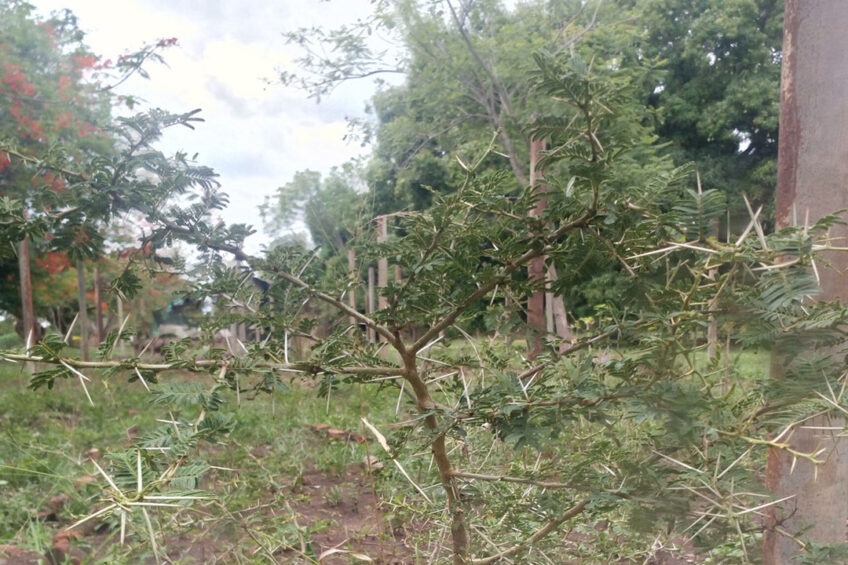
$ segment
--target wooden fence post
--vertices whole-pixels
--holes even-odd
[[[367,303],[367,312],[370,316],[376,309],[375,289],[375,281],[376,277],[375,273],[375,269],[373,265],[369,265],[368,270],[368,280]],[[376,333],[373,327],[369,327],[367,330],[367,340],[372,343],[376,342]]]
[[[384,257],[380,257],[377,263],[377,284],[378,288],[383,289],[388,285],[388,259]],[[385,243],[387,240],[387,219],[385,215],[376,217],[377,227],[377,243]],[[378,299],[378,308],[383,309],[387,307],[388,303],[386,297],[381,294]]]
[[[358,278],[356,270],[356,253],[355,249],[348,249],[347,254],[349,275],[350,277],[350,287],[347,294],[348,304],[352,309],[356,310],[357,306],[356,299],[356,289],[358,286]],[[352,335],[357,335],[358,323],[356,318],[351,316],[349,320],[351,327],[351,331]]]
[[[101,292],[102,282],[99,267],[95,266],[94,273],[94,290],[95,312],[95,326],[97,339],[98,343],[102,342],[104,338],[104,331],[103,314]]]
[[[528,277],[531,283],[540,287],[532,293],[527,302],[527,315],[528,335],[527,350],[529,359],[534,359],[542,352],[546,327],[545,312],[545,291],[541,288],[545,281],[545,257],[541,256],[531,260],[528,264]],[[547,191],[547,186],[541,182],[543,174],[537,165],[542,152],[546,147],[546,141],[542,139],[532,139],[530,143],[530,182],[535,194],[540,195],[531,216],[540,216],[544,211],[548,202],[544,195]]]
[[[18,245],[18,257],[20,280],[20,288],[22,312],[23,335],[25,342],[28,346],[33,345],[40,337],[36,327],[37,322],[34,311],[31,275],[30,241],[27,234]]]
[[[79,311],[78,323],[80,331],[80,344],[82,359],[86,361],[89,359],[89,346],[88,342],[89,336],[89,325],[87,311],[86,288],[84,262],[82,258],[77,260],[78,305]]]
[[[124,322],[124,316],[123,301],[120,295],[115,296],[116,301],[117,321],[119,332]],[[124,357],[126,353],[125,341],[118,336],[117,347],[117,352],[120,357]]]

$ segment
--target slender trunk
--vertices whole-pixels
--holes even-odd
[[[376,302],[375,293],[375,281],[376,277],[373,265],[368,267],[367,312],[369,315],[375,311]],[[376,331],[370,327],[367,330],[367,340],[372,343],[376,342]]]
[[[719,341],[718,330],[718,322],[714,312],[718,306],[718,295],[714,300],[710,302],[709,307],[710,312],[708,321],[707,342],[707,354],[709,361],[713,361],[716,357],[718,353],[718,345]],[[718,239],[720,235],[720,228],[718,219],[715,219],[712,224],[714,236]],[[715,280],[718,274],[717,269],[711,269],[707,275],[711,280]],[[700,181],[699,183],[699,191],[700,189]]]
[[[560,349],[561,351],[566,349],[575,342],[575,336],[569,323],[567,313],[562,296],[558,295],[552,293],[551,307],[554,323],[554,330],[556,334],[561,340]],[[547,275],[549,284],[556,282],[558,277],[555,265],[552,263],[548,266]]]
[[[545,256],[540,256],[530,260],[527,267],[529,280],[536,288],[528,299],[527,307],[528,343],[528,359],[534,359],[542,352],[546,327],[545,312]],[[540,182],[542,178],[537,163],[547,144],[544,140],[535,139],[531,141],[530,150],[531,185],[535,194],[540,195],[535,208],[532,212],[531,216],[540,216],[544,211],[547,205],[547,199],[543,196],[547,191],[546,185]]]
[[[97,340],[98,343],[102,342],[104,338],[104,333],[103,314],[101,292],[101,277],[99,267],[95,267],[94,272],[94,290],[95,312],[95,325]]]
[[[718,350],[718,329],[717,320],[714,313],[711,312],[709,315],[707,337],[707,356],[710,362],[716,358]],[[715,307],[715,303],[710,303],[711,309]],[[710,273],[714,273],[713,269]]]
[[[89,336],[89,327],[87,311],[85,274],[84,267],[84,263],[82,259],[77,259],[78,302],[79,314],[78,322],[80,330],[80,344],[82,360],[89,360],[88,342]]]
[[[138,351],[141,351],[145,344],[140,342],[149,340],[151,336],[148,335],[145,327],[144,318],[146,311],[145,299],[140,296],[135,305],[136,307],[134,320],[136,327],[136,339],[139,340]]]
[[[450,515],[451,525],[452,548],[454,553],[453,560],[454,565],[466,565],[468,561],[469,537],[465,519],[465,510],[449,456],[444,433],[440,433],[433,441],[431,449],[443,488],[446,494],[448,510]],[[436,406],[430,395],[427,385],[418,373],[417,361],[415,352],[402,352],[401,355],[404,363],[405,377],[415,393],[418,409],[423,412],[430,412],[425,419],[425,425],[432,430],[439,430],[439,423],[437,417],[432,411]]]
[[[388,285],[388,260],[384,257],[378,258],[377,269],[377,284],[378,288],[383,289]],[[383,216],[376,217],[377,225],[377,243],[385,243],[387,240],[387,218]],[[385,309],[388,305],[387,298],[381,293],[378,299],[378,305],[379,309]]]
[[[347,295],[349,305],[354,311],[357,307],[356,300],[356,289],[358,285],[356,269],[356,251],[350,248],[347,252],[348,266],[350,281],[350,288]],[[357,334],[358,323],[355,317],[351,316],[350,318],[351,330],[352,336]]]
[[[123,302],[120,296],[116,296],[116,304],[118,323],[119,329],[123,324],[124,319],[123,306]],[[117,345],[117,352],[120,357],[124,357],[126,353],[124,340],[119,338]]]
[[[20,278],[20,287],[23,330],[23,338],[27,346],[31,346],[40,338],[36,324],[33,299],[31,275],[30,241],[28,234],[18,245],[18,258]]]

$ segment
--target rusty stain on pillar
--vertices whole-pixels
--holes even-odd
[[[778,228],[808,219],[811,223],[825,215],[848,206],[848,36],[848,2],[844,0],[787,0],[785,11],[776,221]],[[776,532],[775,525],[794,533],[806,525],[814,526],[802,535],[819,543],[845,543],[848,515],[848,439],[836,439],[810,427],[835,424],[821,418],[806,421],[806,429],[797,429],[792,436],[793,448],[809,452],[825,447],[829,450],[821,456],[828,460],[816,471],[812,465],[799,461],[791,472],[792,458],[782,451],[769,452],[766,482],[778,497],[794,495],[793,499],[777,510],[771,518],[764,545],[764,563],[768,565],[789,565],[800,549],[796,542]],[[820,269],[822,292],[819,299],[848,301],[848,254],[833,254],[827,257],[834,269]],[[774,354],[772,376],[781,379],[779,354],[778,350]],[[848,228],[839,225],[830,234],[836,238],[848,238]]]

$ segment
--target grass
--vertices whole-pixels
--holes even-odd
[[[154,521],[166,547],[179,555],[172,563],[313,563],[321,549],[343,542],[368,549],[363,553],[396,552],[398,543],[389,536],[392,530],[405,529],[406,551],[401,562],[437,562],[443,529],[421,523],[423,515],[437,525],[445,516],[428,514],[444,496],[429,466],[426,438],[417,439],[409,428],[394,428],[387,423],[413,419],[416,414],[405,398],[399,399],[397,388],[341,384],[329,397],[319,395],[315,386],[294,385],[270,395],[226,397],[225,409],[235,415],[237,427],[221,444],[201,444],[198,456],[215,466],[201,486],[214,492],[216,500],[185,510],[157,512]],[[77,381],[58,381],[54,390],[30,391],[19,367],[4,362],[0,368],[0,542],[44,552],[56,530],[98,508],[103,480],[79,486],[78,478],[96,474],[87,456],[93,448],[105,454],[127,447],[133,437],[160,426],[156,419],[166,417],[162,407],[149,405],[149,395],[138,382],[128,384],[125,377],[95,378],[89,387],[95,405],[90,407]],[[150,545],[143,531],[136,531],[126,548],[118,547],[115,524],[104,523],[81,541],[90,565],[134,563],[150,558]],[[537,452],[527,449],[515,450],[481,430],[472,432],[465,444],[477,450],[458,457],[460,468],[484,461],[490,466],[520,475],[538,463]],[[332,440],[312,428],[316,423],[369,436],[361,422],[362,416],[378,426],[390,441],[413,434],[397,453],[409,475],[437,503],[431,508],[387,459],[376,443]],[[731,353],[736,371],[746,378],[759,379],[767,375],[769,356],[766,352]],[[480,496],[492,504],[492,524],[512,509],[497,509],[497,496],[503,485],[491,484],[469,490],[469,496]],[[442,355],[473,359],[476,354],[464,339],[443,345]],[[382,460],[383,470],[371,476],[351,473],[370,455]],[[68,496],[55,522],[46,520],[52,497]],[[546,457],[568,456],[570,440],[561,440],[562,445],[550,443]],[[693,363],[706,365],[705,352],[696,353]],[[625,523],[612,521],[611,528],[626,532]],[[622,536],[608,538],[612,545],[622,545]],[[604,537],[591,530],[595,545]],[[378,499],[385,502],[380,509],[375,508]]]
[[[395,401],[379,391],[356,385],[345,385],[328,399],[317,395],[317,388],[295,385],[272,396],[262,394],[237,404],[234,394],[227,398],[225,409],[236,414],[237,429],[221,445],[201,445],[200,456],[220,469],[212,471],[203,485],[217,493],[215,503],[176,513],[164,512],[158,523],[172,537],[175,532],[186,535],[202,531],[215,534],[214,552],[225,562],[269,562],[250,554],[260,548],[260,540],[301,548],[309,556],[309,537],[328,528],[327,520],[305,518],[293,509],[315,497],[332,509],[357,498],[349,488],[349,470],[375,453],[372,444],[331,440],[311,429],[314,424],[328,424],[333,428],[359,432],[362,415],[378,421],[394,419]],[[86,456],[93,448],[105,453],[129,446],[132,437],[161,425],[154,420],[163,417],[162,408],[148,405],[148,394],[139,383],[128,384],[125,378],[95,379],[89,387],[95,406],[90,406],[76,381],[57,382],[53,390],[28,391],[26,376],[13,364],[0,364],[0,506],[0,544],[7,543],[41,552],[48,548],[53,532],[97,508],[102,479],[92,485],[74,486],[78,478],[97,474]],[[115,547],[114,532],[106,529],[92,537],[104,547],[89,546],[87,550],[101,557],[91,563],[135,563],[148,546],[140,534],[127,551]],[[37,516],[50,508],[50,499],[62,495],[69,496],[59,515],[60,522],[51,522]],[[305,476],[318,483],[325,475],[330,483],[324,491],[311,492],[322,485],[303,486]]]

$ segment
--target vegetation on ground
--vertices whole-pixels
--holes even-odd
[[[89,457],[95,483],[77,490],[67,506],[77,519],[68,529],[95,528],[117,544],[109,558],[144,548],[155,563],[165,562],[174,529],[204,525],[211,554],[256,560],[366,559],[366,535],[378,536],[376,549],[407,560],[481,565],[498,562],[648,562],[667,544],[718,562],[755,562],[765,528],[793,538],[812,560],[835,559],[844,546],[823,547],[784,527],[762,482],[762,461],[768,449],[787,451],[799,465],[819,465],[819,452],[794,451],[787,440],[809,415],[845,413],[845,356],[834,347],[844,342],[848,309],[838,304],[813,301],[823,252],[835,248],[828,231],[842,220],[836,215],[769,233],[762,223],[763,204],[704,183],[697,167],[679,162],[646,102],[646,84],[664,112],[691,111],[690,99],[654,81],[664,63],[638,48],[645,27],[608,21],[618,6],[660,16],[646,3],[563,3],[562,42],[506,51],[521,62],[504,70],[492,65],[497,30],[522,40],[510,12],[496,3],[378,3],[372,24],[400,29],[411,46],[420,46],[426,31],[434,49],[471,68],[467,73],[423,59],[428,49],[410,51],[408,89],[392,91],[408,114],[404,131],[429,124],[408,95],[421,77],[424,90],[453,97],[442,107],[454,138],[433,150],[419,170],[393,155],[379,179],[365,174],[371,200],[386,209],[364,207],[345,179],[358,173],[343,168],[328,180],[303,173],[280,196],[301,206],[323,251],[288,241],[251,256],[242,247],[252,227],[226,224],[215,217],[228,201],[213,170],[181,154],[164,155],[157,143],[172,127],[194,127],[199,113],[151,110],[104,124],[104,150],[87,152],[0,139],[7,181],[49,174],[62,178],[62,190],[34,190],[31,198],[5,192],[0,199],[0,234],[10,241],[37,240],[45,252],[63,251],[80,260],[106,254],[100,229],[114,218],[134,213],[150,227],[108,288],[123,299],[138,295],[144,270],[165,269],[187,281],[183,298],[214,305],[200,336],[166,343],[157,357],[120,347],[137,336],[123,321],[103,339],[94,360],[81,359],[65,335],[51,331],[40,341],[2,351],[3,360],[31,366],[28,422],[39,425],[38,402],[52,419],[64,418],[60,390],[92,405],[85,424],[117,439],[127,422],[118,407],[148,399],[132,437]],[[14,456],[9,483],[24,489],[48,478],[67,488],[95,430],[67,432],[63,462],[54,448],[23,440],[15,423],[4,448]],[[356,508],[369,499],[383,522],[319,553],[315,546],[334,508]],[[534,322],[530,305],[547,292],[583,309],[568,338]],[[356,302],[371,266],[384,273],[389,262],[399,269],[382,287],[374,309]],[[46,537],[43,523],[11,507],[17,526],[6,534],[37,547]],[[773,379],[750,359],[777,344],[786,378]],[[722,92],[728,116],[719,131],[766,147],[773,139],[758,129],[726,132],[736,108]],[[371,209],[394,213],[389,235],[376,237]],[[179,242],[193,246],[197,263],[162,259]],[[343,56],[368,54],[351,31],[327,38],[350,46]],[[317,480],[326,490],[310,511],[297,498]],[[730,161],[749,163],[741,178],[766,165],[742,151]],[[529,170],[524,148],[543,139],[547,144]],[[467,90],[448,88],[440,71],[468,79]],[[739,226],[715,227],[744,204],[745,217]],[[699,72],[723,70],[727,49]],[[751,3],[732,2],[730,12],[742,21]],[[774,11],[766,10],[757,25],[773,33]],[[485,116],[461,129],[456,117],[480,112]],[[695,18],[686,25],[710,35],[706,20]],[[240,326],[251,330],[233,334],[222,344],[222,330]],[[39,466],[39,452],[56,462],[56,470]],[[776,65],[777,55],[765,48],[754,53]],[[29,31],[38,25],[25,14],[19,24]],[[362,483],[350,473],[356,465],[367,475]],[[347,209],[328,195],[351,199]],[[538,275],[553,266],[562,277]],[[542,9],[531,2],[515,11]]]

